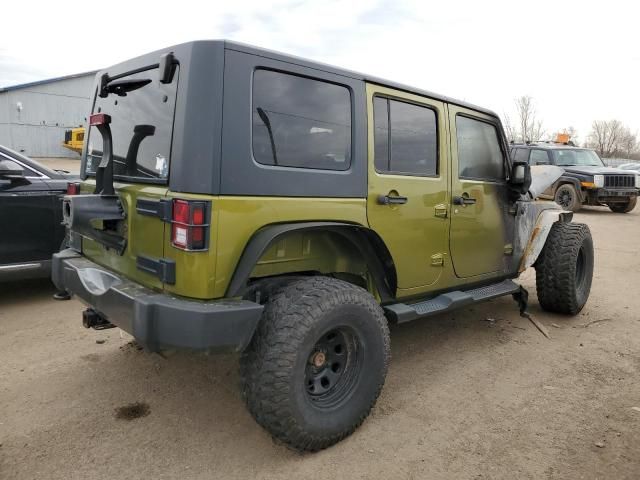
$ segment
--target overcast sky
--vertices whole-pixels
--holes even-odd
[[[635,131],[640,130],[640,9],[633,1],[560,1],[495,2],[484,0],[436,2],[413,0],[341,1],[331,0],[223,1],[164,1],[144,2],[115,0],[74,3],[55,1],[33,1],[4,2],[0,38],[0,87],[101,68],[149,51],[194,39],[227,38],[309,58],[363,72],[455,97],[513,116],[513,99],[523,94],[534,97],[538,113],[548,132],[574,125],[582,141],[589,132],[592,120],[618,118]]]

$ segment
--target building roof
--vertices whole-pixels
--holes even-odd
[[[47,79],[31,82],[10,86],[0,88],[0,93],[25,88],[46,84],[64,80],[88,76],[92,76],[96,74],[98,70],[91,71],[74,74]]]

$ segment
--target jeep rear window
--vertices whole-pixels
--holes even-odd
[[[261,164],[273,166],[307,168],[329,170],[346,170],[350,168],[351,160],[351,96],[348,88],[327,82],[263,69],[255,70],[253,82],[252,131],[253,154],[256,161]]]
[[[437,176],[438,148],[436,114],[432,108],[375,96],[374,101],[374,163],[377,171],[386,173],[428,176]]]
[[[92,113],[104,113],[111,116],[111,128],[113,143],[114,177],[125,180],[159,183],[166,183],[168,178],[174,114],[179,69],[176,65],[176,71],[170,84],[164,84],[160,82],[157,68],[125,77],[121,80],[128,82],[141,81],[141,87],[121,93],[109,93],[105,99],[97,95]],[[103,140],[96,127],[90,127],[88,139],[86,169],[86,174],[93,175],[102,158]],[[126,168],[128,154],[132,157],[129,169]],[[139,141],[139,145],[136,152],[135,146]]]

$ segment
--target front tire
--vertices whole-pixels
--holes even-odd
[[[569,184],[563,184],[557,188],[554,197],[554,201],[564,209],[569,211],[576,212],[580,210],[582,206],[582,203],[579,194],[573,185]]]
[[[635,207],[637,202],[637,197],[633,196],[625,203],[614,203],[608,205],[611,210],[616,213],[628,213],[632,211]]]
[[[382,310],[374,298],[364,289],[340,280],[323,277],[311,277],[285,286],[272,296],[267,303],[260,323],[250,345],[241,360],[242,391],[247,407],[257,422],[273,436],[295,450],[304,451],[316,451],[331,446],[352,433],[366,418],[377,399],[384,383],[388,366],[390,346],[388,326]]]
[[[584,224],[556,222],[552,227],[544,247],[535,263],[537,295],[540,304],[543,309],[551,312],[574,315],[581,311],[588,299],[592,281],[594,262],[594,254],[592,237],[588,226]]]

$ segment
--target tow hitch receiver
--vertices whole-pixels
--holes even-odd
[[[96,330],[100,330],[112,328],[117,327],[111,323],[104,317],[92,308],[88,308],[83,312],[82,317],[82,323],[85,328],[92,328]]]

